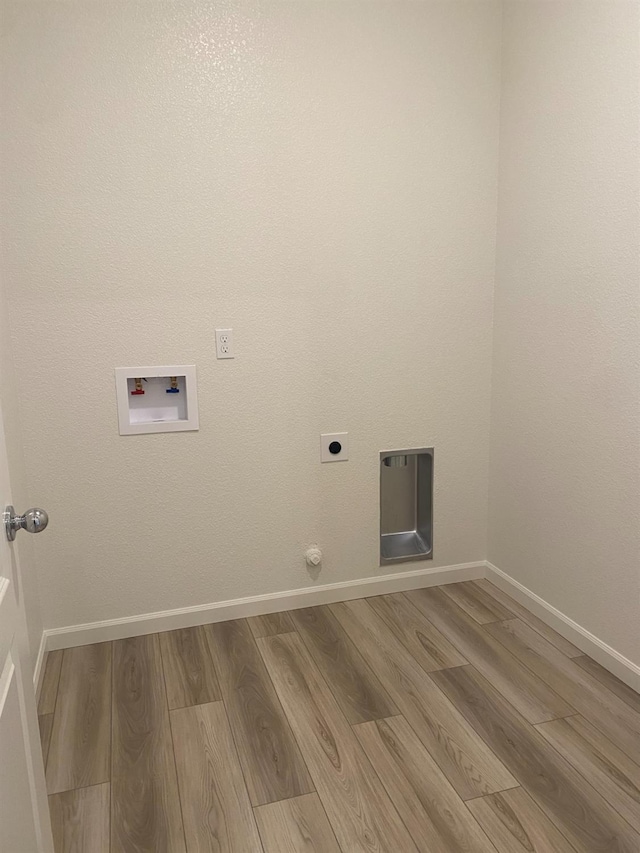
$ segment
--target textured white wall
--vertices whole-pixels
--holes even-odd
[[[640,113],[640,5],[636,2],[543,2],[505,3],[497,279],[495,304],[489,559],[594,634],[640,665]]]
[[[500,6],[494,2],[323,2],[249,5],[176,3],[17,3],[4,11],[2,63],[4,268],[13,292],[13,335],[17,360],[31,369],[21,387],[30,499],[50,509],[51,527],[37,542],[45,626],[54,627],[373,575],[378,571],[378,450],[431,444],[436,447],[435,566],[485,558],[486,538],[492,301],[496,218],[500,40]],[[201,430],[195,434],[118,437],[113,374],[115,365],[173,363],[198,365]],[[349,430],[350,462],[319,466],[319,432]],[[236,361],[215,361],[214,327],[234,327]],[[322,545],[326,561],[317,582],[307,574],[301,552],[312,541]]]

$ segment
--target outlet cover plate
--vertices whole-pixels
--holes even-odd
[[[326,434],[321,434],[321,463],[330,462],[347,461],[349,457],[349,444],[347,431],[342,433]],[[340,446],[339,452],[336,452],[336,444]]]
[[[224,329],[215,329],[216,347],[216,354],[218,359],[234,359],[233,338],[233,330],[229,328]]]

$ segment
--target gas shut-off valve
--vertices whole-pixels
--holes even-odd
[[[306,562],[309,567],[317,567],[321,564],[322,558],[322,551],[316,546],[310,546],[307,550],[305,554]]]

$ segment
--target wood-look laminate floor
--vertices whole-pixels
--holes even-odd
[[[47,661],[39,711],[56,853],[450,853],[640,853],[640,697],[488,582],[478,581],[438,587],[52,652]]]

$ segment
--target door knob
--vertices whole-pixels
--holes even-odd
[[[43,531],[48,525],[48,515],[45,510],[38,508],[30,508],[22,515],[17,515],[13,506],[7,506],[3,514],[3,517],[7,539],[14,542],[18,530],[23,529],[30,533],[38,533]]]

